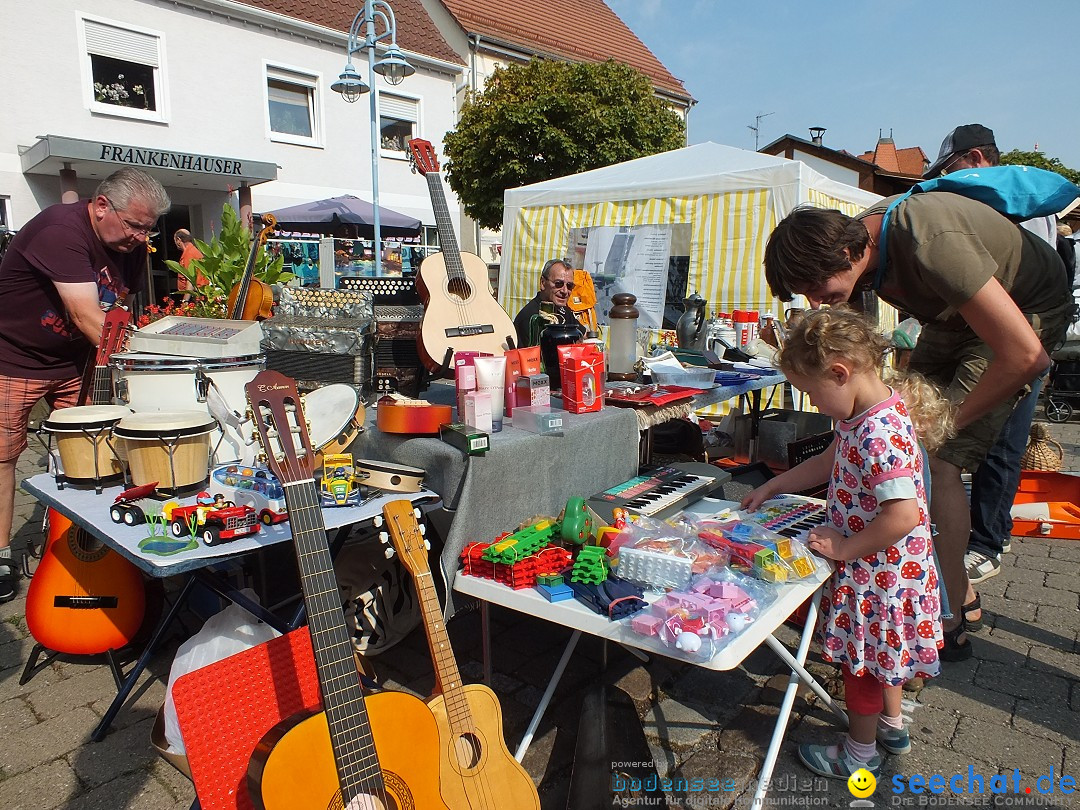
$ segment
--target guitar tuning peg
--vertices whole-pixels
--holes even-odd
[[[419,508],[414,507],[412,511],[415,518],[419,520],[422,516],[422,514]]]
[[[395,552],[393,547],[387,547],[384,551],[385,558],[390,559],[393,557]]]
[[[421,535],[426,535],[426,525],[421,524],[418,528]]]
[[[373,525],[378,528],[382,526],[384,522],[383,516],[380,514],[373,517]]]
[[[381,532],[377,535],[381,543],[386,544],[389,542],[389,536],[387,532]]]
[[[431,551],[431,546],[430,541],[426,540],[424,542],[425,550]]]

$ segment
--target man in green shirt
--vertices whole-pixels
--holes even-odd
[[[942,660],[962,660],[972,654],[959,616],[969,586],[963,560],[970,531],[970,514],[960,471],[977,469],[1027,385],[1047,370],[1050,353],[1064,335],[1071,297],[1060,258],[1042,239],[1017,227],[988,206],[955,193],[932,192],[913,195],[893,209],[885,241],[882,237],[883,214],[891,199],[881,201],[852,219],[838,211],[802,207],[785,217],[771,235],[765,253],[765,274],[773,294],[784,302],[801,293],[813,306],[844,303],[871,288],[884,300],[926,324],[911,357],[910,367],[940,385],[958,406],[958,434],[932,457],[932,515],[938,530],[937,546],[949,600],[955,617],[945,622],[946,644]],[[888,255],[880,255],[884,241]]]

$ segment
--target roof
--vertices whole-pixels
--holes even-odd
[[[858,157],[863,160],[870,162],[887,172],[900,175],[921,177],[928,164],[928,158],[920,146],[897,149],[891,138],[881,138],[878,142],[873,152],[866,152]]]
[[[611,59],[627,63],[649,77],[656,89],[690,102],[692,98],[682,84],[602,0],[441,0],[467,34],[478,34],[521,49],[525,52],[577,61],[602,62]]]
[[[458,65],[464,64],[463,60],[446,41],[435,24],[425,10],[421,0],[393,0],[393,8],[397,24],[397,43],[405,51],[435,58]],[[364,5],[355,0],[267,0],[238,0],[247,5],[347,33],[357,12]]]
[[[868,161],[845,150],[839,150],[789,134],[787,134],[762,147],[759,151],[766,154],[779,155],[787,151],[789,147],[820,157],[830,162],[845,166],[861,172],[868,172],[873,168]]]

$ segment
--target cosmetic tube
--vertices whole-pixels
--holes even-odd
[[[477,357],[474,361],[476,372],[477,390],[490,393],[491,397],[492,427],[493,432],[501,432],[504,410],[504,379],[506,359],[503,355],[495,357]]]

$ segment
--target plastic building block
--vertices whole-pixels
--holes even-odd
[[[536,589],[550,602],[557,602],[574,598],[574,592],[572,588],[562,583],[552,586],[537,584]]]
[[[484,558],[494,563],[513,564],[533,554],[548,544],[555,533],[556,525],[553,521],[545,519],[511,534],[503,539],[494,542],[484,553]]]
[[[663,622],[658,616],[640,613],[632,618],[631,625],[632,629],[641,635],[648,636],[656,635]]]
[[[548,574],[542,574],[537,577],[537,581],[538,585],[542,585],[550,587],[561,585],[564,583],[564,577],[560,574],[546,573]]]
[[[571,573],[571,581],[596,584],[604,581],[609,577],[605,550],[595,546],[585,546],[580,548]]]
[[[644,585],[660,588],[680,588],[688,585],[693,575],[692,569],[693,559],[649,550],[626,547],[619,549],[617,572],[620,577]]]

